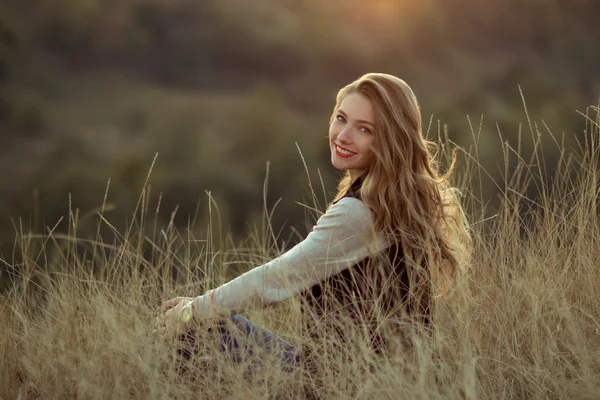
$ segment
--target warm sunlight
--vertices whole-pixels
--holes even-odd
[[[412,15],[415,11],[424,9],[426,6],[423,2],[412,0],[378,0],[364,1],[360,0],[342,1],[338,1],[332,2],[325,2],[321,5],[314,4],[317,7],[325,9],[333,16],[338,15],[343,10],[343,14],[352,16],[353,21],[374,23],[399,22]]]

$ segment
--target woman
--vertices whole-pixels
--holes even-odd
[[[236,313],[249,309],[263,307],[300,295],[303,300],[303,313],[307,320],[307,333],[316,343],[328,332],[338,335],[334,343],[343,343],[351,334],[366,339],[377,352],[383,352],[386,335],[382,321],[400,321],[406,325],[429,326],[432,295],[446,289],[461,268],[468,263],[470,240],[463,212],[453,189],[447,185],[448,174],[440,176],[431,150],[432,144],[423,137],[420,108],[412,90],[403,80],[387,74],[369,73],[339,91],[329,126],[329,143],[333,167],[345,172],[333,202],[305,240],[284,254],[197,298],[175,298],[163,303],[157,318],[158,332],[163,338],[176,338],[187,334],[193,326],[217,318],[224,322],[217,325],[222,351],[233,354],[238,361],[260,348],[268,353],[274,349],[280,350],[284,367],[293,369],[302,359],[311,356],[305,351],[301,352],[269,332],[261,329]],[[254,346],[243,346],[237,338],[253,338]]]

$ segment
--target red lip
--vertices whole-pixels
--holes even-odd
[[[352,152],[354,154],[342,154],[338,149],[338,147],[343,150],[351,152],[350,150],[344,148],[334,143],[334,146],[336,154],[337,155],[340,157],[344,158],[348,158],[353,156],[357,154],[357,153]]]

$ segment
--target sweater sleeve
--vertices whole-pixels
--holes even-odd
[[[216,315],[228,315],[255,308],[261,308],[285,300],[350,267],[362,260],[385,249],[388,245],[383,238],[374,234],[372,211],[361,201],[354,198],[343,198],[328,209],[319,219],[313,229],[304,240],[282,255],[245,273],[214,290],[212,306],[208,294],[197,297],[195,309],[200,319],[210,318]]]

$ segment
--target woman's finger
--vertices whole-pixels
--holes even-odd
[[[175,307],[174,307],[167,310],[164,315],[164,319],[166,320],[168,318],[173,318],[173,317],[175,313]]]
[[[166,301],[161,305],[160,312],[164,314],[165,312],[174,307],[184,298],[181,297],[177,297]]]

